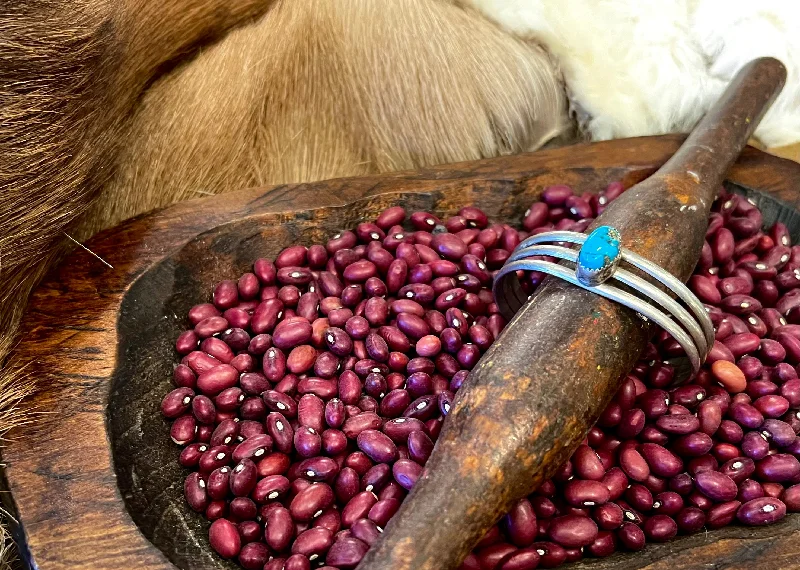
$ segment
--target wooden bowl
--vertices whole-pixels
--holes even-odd
[[[159,401],[170,388],[175,355],[173,345],[189,307],[208,298],[214,282],[243,273],[257,257],[274,256],[285,244],[322,242],[338,230],[374,217],[384,207],[400,203],[410,210],[424,209],[448,216],[467,203],[482,207],[492,219],[516,221],[547,184],[566,183],[582,191],[598,191],[616,179],[630,186],[652,173],[678,148],[680,137],[660,137],[614,141],[440,167],[416,172],[249,190],[181,204],[131,220],[94,238],[88,246],[113,266],[113,270],[79,249],[33,294],[16,360],[40,381],[41,390],[30,404],[43,415],[12,433],[4,453],[13,504],[7,492],[3,497],[20,523],[16,533],[29,566],[47,570],[167,569],[176,567],[188,570],[238,568],[213,554],[207,542],[207,523],[184,503],[182,485],[186,472],[176,462],[178,451],[169,439],[168,425],[159,414]],[[780,524],[757,529],[736,526],[648,547],[644,552],[580,562],[572,568],[749,568],[756,563],[764,569],[796,567],[792,557],[800,555],[800,516],[792,515]],[[756,191],[769,223],[781,216],[800,234],[797,208],[800,203],[800,166],[747,148],[729,176],[738,191]]]

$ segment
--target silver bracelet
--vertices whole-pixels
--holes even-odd
[[[614,227],[601,226],[588,235],[582,233],[563,231],[544,232],[530,237],[520,243],[495,277],[494,295],[501,313],[509,320],[529,298],[522,289],[516,275],[517,271],[536,271],[549,274],[633,309],[641,316],[656,323],[673,336],[685,351],[695,372],[699,370],[714,342],[714,329],[704,305],[683,283],[658,265],[620,246],[620,234]],[[629,271],[618,267],[622,260],[653,278],[676,296],[686,308],[655,285]],[[575,269],[535,257],[548,257],[566,260],[575,263]],[[615,280],[640,294],[640,297],[604,282]],[[561,243],[581,244],[579,251],[563,247]]]

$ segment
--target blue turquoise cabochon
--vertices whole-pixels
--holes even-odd
[[[620,255],[620,233],[614,228],[610,226],[600,226],[591,232],[582,246],[579,253],[578,262],[584,268],[590,270],[599,270],[609,264],[614,262]]]

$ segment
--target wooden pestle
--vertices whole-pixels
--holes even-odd
[[[525,304],[470,375],[453,406],[422,476],[378,541],[359,565],[358,570],[448,570],[457,568],[476,543],[518,499],[532,492],[568,459],[600,415],[643,350],[654,328],[620,305],[556,279],[548,277],[533,298]],[[622,245],[649,259],[686,282],[697,262],[704,240],[710,208],[726,174],[785,81],[785,67],[775,59],[763,57],[746,65],[672,158],[652,176],[620,195],[591,226],[612,225],[621,231]]]

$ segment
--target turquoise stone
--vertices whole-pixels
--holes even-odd
[[[620,234],[616,229],[610,226],[602,226],[595,229],[587,238],[580,250],[578,260],[579,265],[585,269],[594,271],[599,270],[615,262],[620,257]]]

